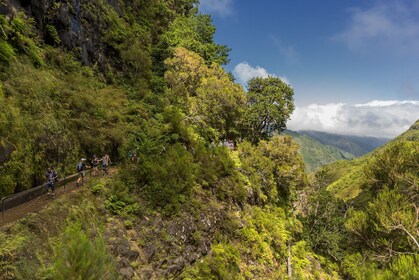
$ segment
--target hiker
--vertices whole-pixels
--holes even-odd
[[[54,196],[55,182],[59,181],[58,180],[58,174],[54,171],[53,167],[49,167],[45,174],[46,178],[46,185],[45,185],[47,193],[50,194],[50,192],[52,196]]]
[[[97,176],[99,173],[98,169],[99,161],[98,157],[95,155],[93,155],[92,162],[92,174],[93,176]]]
[[[108,168],[111,163],[111,161],[109,155],[106,153],[105,153],[101,160],[102,162],[102,168],[104,172],[104,176],[106,175],[107,177],[108,173]]]
[[[132,163],[137,163],[138,161],[138,157],[135,151],[132,155],[131,160]]]
[[[76,167],[78,174],[78,178],[76,182],[77,187],[79,187],[83,185],[84,184],[84,180],[86,164],[85,163],[86,159],[84,158],[82,158],[78,163]],[[81,181],[81,185],[80,183]]]

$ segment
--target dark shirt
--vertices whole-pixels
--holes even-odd
[[[80,172],[84,170],[85,170],[86,166],[84,162],[79,162],[77,165],[78,172]],[[81,164],[81,169],[79,169],[79,165]]]
[[[51,170],[49,171],[47,171],[46,174],[47,182],[52,183],[54,182],[57,176],[57,173],[55,171]]]

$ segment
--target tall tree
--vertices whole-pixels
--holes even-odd
[[[205,60],[197,54],[184,48],[180,47],[174,50],[174,57],[166,60],[165,62],[167,69],[165,76],[168,83],[168,95],[173,104],[181,108],[185,115],[184,121],[189,124],[193,124],[202,136],[213,141],[226,137],[235,138],[237,134],[237,128],[245,102],[246,97],[243,90],[239,85],[232,82],[229,76],[219,65],[215,64],[209,67],[205,64]]]
[[[266,78],[259,77],[251,79],[248,83],[247,104],[242,121],[242,136],[255,144],[260,140],[268,138],[271,132],[277,130],[281,131],[285,129],[286,123],[294,109],[293,94],[293,89],[279,78],[277,77],[270,76]]]

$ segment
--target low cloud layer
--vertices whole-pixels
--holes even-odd
[[[281,77],[277,75],[270,73],[265,69],[259,66],[254,67],[250,65],[246,62],[239,63],[241,64],[236,65],[233,71],[234,76],[238,79],[238,82],[244,86],[246,86],[248,80],[249,80],[256,77],[260,77],[265,78],[269,76],[273,76],[278,77],[284,82],[288,84],[290,84],[287,78],[285,77]]]
[[[315,130],[333,133],[349,135],[368,136],[393,138],[407,130],[419,117],[419,101],[382,101],[376,100],[368,103],[352,105],[343,103],[325,104],[326,105],[313,104],[303,107],[297,107],[287,125],[290,130]]]
[[[223,17],[225,17],[233,14],[233,6],[234,0],[200,0],[199,10],[204,13],[208,13],[216,15]]]
[[[413,1],[378,1],[373,7],[364,10],[358,9],[350,9],[351,18],[348,26],[341,33],[334,36],[335,40],[343,43],[353,50],[366,49],[366,48],[374,50],[385,48],[390,49],[394,52],[409,54],[416,53],[419,46],[419,19],[416,17],[419,10],[419,5]]]

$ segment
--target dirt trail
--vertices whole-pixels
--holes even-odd
[[[76,185],[76,181],[68,183],[66,186],[62,186],[56,189],[54,198],[49,198],[44,194],[31,200],[27,202],[6,210],[0,218],[0,228],[10,223],[14,222],[30,213],[36,212],[48,206],[48,204],[58,197],[80,189],[85,188],[87,184],[91,179],[101,177],[101,174],[98,177],[87,175],[84,178],[84,186],[78,187]],[[109,170],[111,177],[117,170],[113,168]]]

